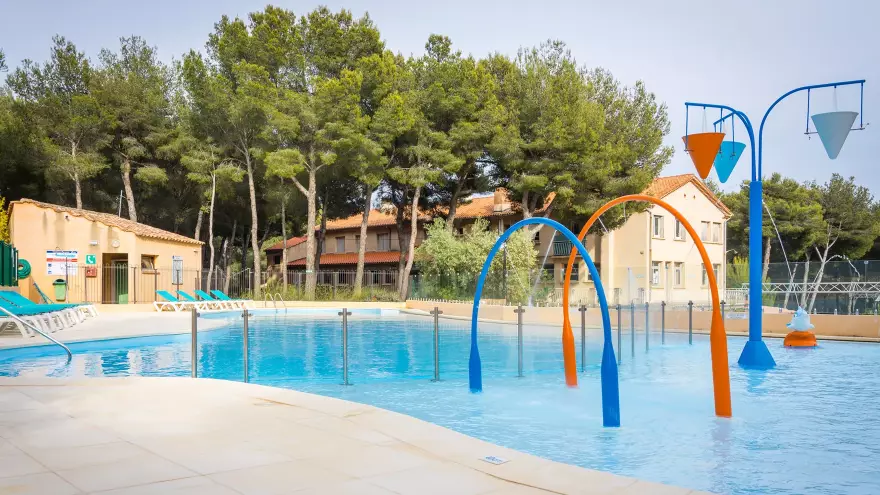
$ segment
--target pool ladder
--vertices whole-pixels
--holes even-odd
[[[0,311],[36,332],[55,344],[59,346],[66,352],[68,364],[72,358],[72,354],[69,348],[64,344],[45,333],[34,325],[25,321],[3,307],[0,307]]]
[[[277,313],[278,309],[277,305],[280,301],[284,310],[285,314],[287,314],[287,307],[285,301],[280,293],[272,293],[266,292],[264,299],[264,307],[268,309],[268,302],[271,300],[273,303],[273,307]]]

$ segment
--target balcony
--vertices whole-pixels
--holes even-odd
[[[567,240],[553,240],[553,256],[569,256],[572,249],[572,243]],[[576,256],[580,256],[579,252]]]

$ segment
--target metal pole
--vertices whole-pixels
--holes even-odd
[[[726,319],[725,318],[725,311],[726,303],[723,299],[720,303],[722,320]]]
[[[692,344],[693,328],[693,301],[688,301],[688,319],[689,323],[688,332],[688,338],[689,344]]]
[[[649,323],[650,313],[649,311],[650,307],[650,303],[646,301],[645,306],[646,313],[645,314],[645,332],[646,336],[645,341],[645,348],[647,353],[649,346]]]
[[[618,352],[618,364],[622,363],[622,338],[621,333],[622,335],[621,316],[622,308],[620,304],[616,304],[617,318],[617,326],[618,344],[617,348]]]
[[[523,309],[522,305],[518,305],[517,309],[513,310],[517,315],[517,329],[518,359],[518,377],[523,377],[523,320],[522,316],[525,310]]]
[[[430,312],[434,318],[433,336],[434,336],[433,348],[434,354],[434,376],[433,381],[436,382],[440,380],[439,355],[439,316],[443,312],[436,306],[433,311]]]
[[[337,313],[342,317],[343,341],[342,339],[343,355],[343,385],[350,385],[349,379],[348,346],[348,324],[347,317],[352,314],[344,307],[341,312]]]
[[[585,316],[587,309],[586,304],[581,304],[579,310],[581,313],[581,371],[584,372],[585,370],[585,364],[586,348],[585,341],[586,325]]]
[[[192,363],[191,378],[197,378],[198,374],[197,370],[198,366],[198,351],[197,336],[198,316],[199,316],[197,308],[193,306],[191,311],[192,315],[191,324],[191,355]]]
[[[662,300],[661,305],[661,344],[665,344],[665,312],[666,302]]]
[[[246,308],[242,313],[243,323],[243,362],[244,368],[243,375],[245,384],[249,382],[249,339],[248,341],[249,333],[249,321],[250,313]]]
[[[634,352],[635,346],[635,338],[634,319],[634,315],[635,307],[634,302],[631,302],[631,308],[630,306],[631,314],[631,356],[634,357],[635,351]]]

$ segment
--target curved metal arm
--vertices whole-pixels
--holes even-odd
[[[0,311],[1,311],[18,322],[27,326],[55,344],[63,348],[67,355],[68,359],[68,364],[72,358],[72,353],[68,347],[64,344],[45,333],[34,325],[31,324],[23,320],[16,315],[7,310],[6,308],[0,307]]]
[[[758,143],[759,147],[758,156],[758,175],[760,178],[762,171],[763,131],[765,123],[770,113],[775,107],[779,103],[788,96],[801,91],[824,88],[860,84],[864,84],[866,80],[862,79],[860,80],[856,80],[839,82],[805,86],[791,90],[781,96],[768,108],[763,117],[760,126],[758,136]]]
[[[753,127],[747,115],[729,106],[715,104],[703,103],[685,102],[686,108],[692,106],[697,106],[707,108],[715,108],[732,112],[728,115],[724,116],[713,124],[717,124],[728,118],[735,116],[741,120],[746,129],[749,136],[752,164],[752,181],[760,180],[759,168],[757,168],[755,138]]]

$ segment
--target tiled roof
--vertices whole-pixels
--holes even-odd
[[[293,247],[307,241],[307,236],[301,236],[299,237],[295,237],[288,239],[285,243],[284,241],[280,241],[277,243],[266,249],[266,251],[280,251],[283,247],[289,248]]]
[[[725,216],[729,217],[733,214],[716,195],[694,174],[683,174],[675,176],[661,177],[656,178],[643,192],[643,194],[655,197],[661,199],[667,196],[681,187],[689,183],[693,183],[712,203],[722,211]]]
[[[24,198],[11,203],[11,208],[16,204],[32,204],[38,207],[83,218],[117,228],[124,231],[133,233],[139,236],[159,239],[176,242],[200,245],[204,242],[186,236],[170,232],[107,213],[97,212],[51,204]]]
[[[357,265],[358,253],[331,253],[321,255],[320,260],[320,265]],[[395,263],[399,262],[400,256],[400,251],[379,251],[375,252],[365,252],[365,264],[382,264]],[[306,266],[306,258],[301,258],[290,262],[287,264],[293,267]]]
[[[371,209],[368,221],[368,226],[371,227],[395,225],[396,219],[396,215],[388,211],[383,211],[379,209]],[[331,220],[327,221],[327,231],[355,228],[359,228],[361,224],[363,215],[359,213],[346,218]],[[431,217],[423,212],[419,216],[419,221],[430,221]]]
[[[486,218],[494,216],[504,216],[523,213],[519,202],[512,201],[508,198],[510,207],[503,211],[498,213],[494,212],[494,194],[489,196],[473,197],[457,206],[456,213],[456,218],[462,219],[481,218]],[[550,193],[542,207],[535,211],[535,215],[541,215],[555,198],[555,193]]]

